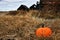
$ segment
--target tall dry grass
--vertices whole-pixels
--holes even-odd
[[[4,15],[9,15],[13,16],[14,15],[19,15],[17,16],[24,15],[22,16],[27,15],[34,17],[43,18],[49,19],[60,18],[60,12],[57,12],[57,13],[53,10],[46,11],[42,10],[43,11],[39,10],[41,11],[35,10],[23,11],[24,10],[20,10],[16,11],[10,11]],[[3,14],[4,14],[4,13],[3,12]]]
[[[8,37],[11,38],[15,39],[19,40],[17,39],[22,40],[43,40],[40,38],[36,37],[35,32],[37,28],[41,27],[41,24],[40,26],[36,26],[42,23],[46,24],[44,25],[49,27],[53,30],[53,34],[55,33],[54,32],[58,33],[59,31],[60,33],[60,30],[57,31],[54,30],[56,29],[57,30],[59,28],[60,29],[59,26],[60,28],[60,19],[45,19],[46,18],[51,17],[50,15],[54,16],[53,17],[54,18],[58,17],[54,15],[56,14],[52,12],[53,13],[49,12],[51,13],[43,13],[45,12],[42,13],[41,11],[33,10],[28,11],[30,12],[24,11],[20,10],[22,11],[18,10],[20,11],[16,11],[12,12],[12,11],[7,14],[1,16],[0,14],[0,38],[4,38],[3,39],[5,38],[8,39]],[[56,34],[54,35],[52,35],[49,39],[48,37],[47,40],[55,40],[55,36],[54,38],[55,35],[58,35]],[[10,13],[11,13],[11,14],[10,15]],[[14,13],[15,13],[15,14],[14,15]],[[14,36],[13,37],[13,35],[14,35]],[[7,37],[6,38],[6,36],[7,36]],[[60,36],[59,35],[59,37],[60,37]],[[57,37],[56,39],[57,40]]]

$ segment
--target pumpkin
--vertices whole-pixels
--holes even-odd
[[[51,36],[52,32],[52,30],[50,28],[46,27],[41,27],[43,28],[38,28],[36,31],[36,36],[39,37],[47,37]]]

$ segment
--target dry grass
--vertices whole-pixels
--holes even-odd
[[[39,25],[39,24],[44,23],[45,24],[45,26],[47,26],[51,28],[53,32],[52,36],[50,38],[46,38],[47,40],[59,40],[59,38],[60,36],[59,35],[60,35],[60,19],[56,17],[55,19],[55,14],[51,14],[52,15],[54,16],[54,19],[44,19],[44,18],[47,18],[49,16],[50,17],[50,13],[49,14],[46,13],[46,14],[43,15],[43,14],[41,14],[41,12],[35,10],[30,10],[28,13],[27,11],[18,11],[18,12],[16,11],[16,14],[14,14],[15,12],[11,12],[11,14],[10,14],[10,11],[9,14],[5,14],[5,15],[0,16],[0,40],[2,38],[3,40],[9,40],[9,39],[12,39],[12,40],[15,39],[15,40],[43,40],[43,39],[36,37],[35,32],[37,28],[41,27],[41,26],[36,26]],[[44,16],[42,17],[42,16]],[[42,15],[42,16],[41,16]],[[47,16],[47,17],[46,16]],[[59,33],[59,34],[58,34]],[[58,37],[57,37],[58,36]]]
[[[45,10],[39,11],[35,10],[25,11],[20,10],[16,11],[10,11],[4,14],[7,15],[12,15],[10,16],[19,15],[17,16],[24,15],[22,16],[26,15],[30,15],[29,16],[41,18],[50,19],[60,18],[60,12],[57,12],[57,14],[54,10],[44,11]],[[2,14],[3,14],[3,13],[2,12]]]

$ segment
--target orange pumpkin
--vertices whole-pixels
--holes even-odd
[[[52,32],[52,30],[51,29],[47,27],[42,27],[44,28],[38,28],[36,31],[36,36],[39,37],[47,37],[51,36]]]

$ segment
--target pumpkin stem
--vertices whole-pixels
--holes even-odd
[[[44,27],[44,24],[42,22],[42,27]]]

